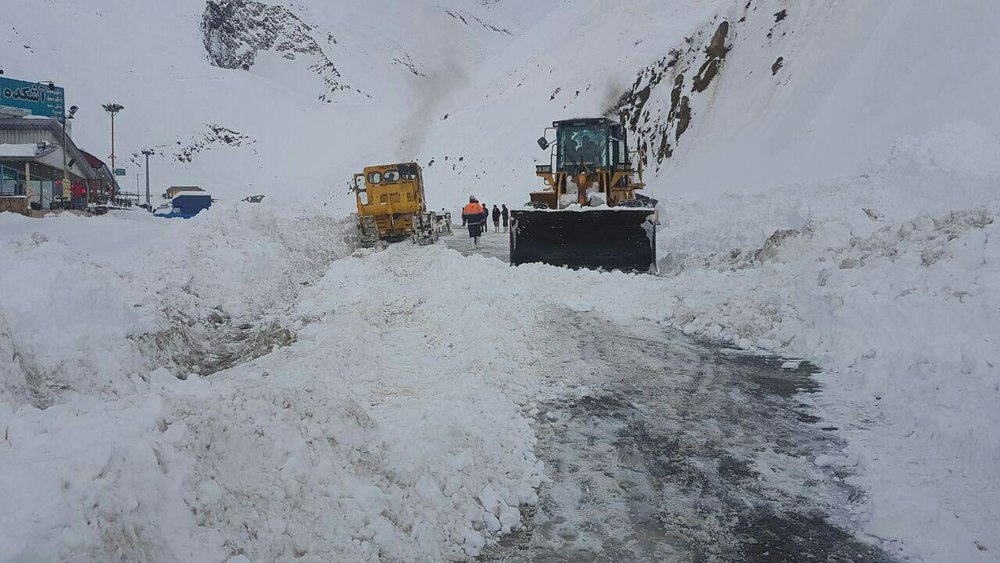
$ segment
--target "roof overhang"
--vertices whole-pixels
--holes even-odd
[[[68,170],[72,174],[82,179],[91,180],[97,178],[97,174],[89,164],[83,151],[76,146],[72,139],[68,134],[64,137],[63,125],[55,118],[34,119],[18,118],[11,119],[0,119],[0,129],[48,131],[54,139],[66,139],[65,158]],[[32,160],[57,168],[62,169],[63,165],[62,146],[50,144],[46,149],[41,149]],[[71,161],[74,166],[68,166]],[[21,161],[27,160],[21,157]]]

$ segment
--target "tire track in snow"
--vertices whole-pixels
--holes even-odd
[[[625,327],[588,313],[557,309],[550,317],[549,334],[561,335],[559,344],[538,351],[546,359],[539,371],[576,389],[576,393],[544,405],[536,415],[537,455],[545,461],[551,482],[543,485],[539,506],[528,511],[526,530],[508,537],[481,559],[487,561],[841,561],[878,562],[891,560],[882,550],[854,539],[851,513],[861,496],[842,482],[848,474],[818,467],[813,460],[839,446],[794,397],[795,393],[816,391],[806,364],[795,370],[781,370],[781,359],[748,356],[653,325]]]

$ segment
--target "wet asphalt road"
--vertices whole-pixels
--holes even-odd
[[[714,343],[699,341],[653,322],[623,327],[593,313],[557,309],[540,322],[546,332],[568,336],[557,346],[539,343],[537,376],[565,390],[560,398],[541,405],[533,416],[539,442],[535,453],[545,464],[550,481],[541,486],[539,506],[523,509],[525,527],[488,550],[479,560],[496,562],[649,561],[887,562],[894,560],[876,546],[857,538],[851,516],[863,497],[844,482],[848,470],[817,466],[816,457],[840,450],[835,428],[824,426],[797,397],[817,391],[810,364],[787,365],[782,359],[748,355]],[[472,249],[468,238],[450,237],[445,244],[465,254],[480,253],[505,259],[506,239],[490,233],[480,249]]]
[[[484,557],[484,561],[770,561],[879,562],[892,560],[877,548],[857,540],[851,532],[850,509],[861,498],[843,482],[844,474],[816,466],[816,457],[838,448],[832,427],[823,428],[794,395],[815,391],[808,364],[784,370],[780,359],[748,356],[654,325],[624,328],[587,313],[558,311],[552,330],[575,330],[581,363],[573,362],[574,351],[561,352],[564,367],[586,366],[590,373],[578,377],[586,392],[544,405],[534,421],[540,442],[536,452],[545,463],[551,482],[543,485],[540,504],[528,517],[525,531],[511,536]],[[573,379],[559,370],[560,359],[542,369],[551,377]]]

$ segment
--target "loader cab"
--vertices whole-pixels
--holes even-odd
[[[639,166],[633,169],[624,125],[603,117],[555,121],[538,143],[541,149],[550,151],[550,163],[536,165],[536,176],[542,179],[547,188],[531,192],[530,207],[560,209],[573,204],[584,206],[602,205],[615,206],[635,199],[637,190],[643,189],[642,153],[637,153]]]
[[[605,118],[591,118],[559,121],[552,123],[556,132],[555,147],[555,171],[577,174],[587,171],[620,169],[628,167],[628,152],[624,128],[619,124]]]

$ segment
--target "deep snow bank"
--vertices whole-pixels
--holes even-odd
[[[4,213],[4,260],[18,267],[4,270],[4,281],[24,283],[24,275],[36,276],[34,297],[57,295],[71,279],[81,298],[60,300],[57,315],[38,314],[9,292],[0,303],[4,350],[22,361],[6,371],[0,413],[0,495],[6,502],[0,521],[0,558],[4,560],[221,561],[241,553],[255,560],[461,560],[475,555],[486,543],[520,525],[519,504],[534,501],[542,470],[532,454],[534,436],[513,397],[527,398],[530,385],[510,382],[514,367],[527,362],[521,333],[500,342],[515,361],[508,364],[493,356],[494,344],[484,338],[470,348],[468,327],[482,326],[483,313],[436,291],[465,261],[442,248],[414,249],[402,245],[378,254],[337,260],[348,248],[346,223],[265,206],[239,205],[216,209],[185,222],[156,221],[140,213],[93,219],[66,217],[30,221]],[[280,342],[264,339],[241,349],[237,336],[278,322],[291,337]],[[220,348],[235,355],[227,367],[205,361]],[[228,368],[206,377],[186,376],[204,366]],[[62,335],[58,346],[44,346],[48,334]]]
[[[166,432],[164,405],[157,381],[173,379],[159,364],[173,365],[184,376],[183,362],[171,361],[200,343],[193,338],[173,349],[150,346],[155,336],[171,330],[179,316],[188,321],[187,328],[210,338],[216,332],[212,315],[255,327],[262,317],[290,306],[296,290],[319,275],[326,264],[345,249],[342,224],[326,218],[303,218],[276,207],[242,205],[216,209],[190,222],[161,221],[139,211],[93,219],[65,215],[36,221],[2,213],[1,280],[9,289],[0,300],[0,348],[14,361],[1,364],[0,426],[4,427],[2,497],[6,499],[0,557],[5,560],[87,559],[116,560],[189,560],[204,547],[203,535],[185,527],[190,510],[182,503],[185,478],[192,463],[173,448],[179,432]]]
[[[1000,435],[995,430],[1000,424],[1000,299],[1000,195],[1000,142],[988,131],[967,122],[899,141],[886,161],[869,164],[870,173],[819,183],[794,184],[764,195],[730,196],[666,206],[659,244],[673,322],[688,331],[817,361],[826,370],[820,411],[838,426],[850,445],[838,463],[858,466],[857,481],[871,497],[870,534],[897,542],[901,553],[933,560],[991,560],[999,547],[992,532],[1000,522]]]
[[[218,333],[231,326],[244,327],[252,336],[287,309],[299,289],[320,275],[328,262],[348,251],[346,223],[323,217],[303,217],[276,207],[242,204],[216,209],[189,222],[168,222],[137,211],[93,220],[69,215],[37,221],[6,214],[0,216],[4,226],[0,256],[8,266],[0,274],[0,282],[17,290],[5,295],[0,305],[0,331],[16,362],[6,370],[2,394],[44,405],[68,391],[92,395],[129,393],[141,389],[144,383],[136,377],[151,372],[159,363],[174,368],[180,377],[203,367],[188,358]]]

